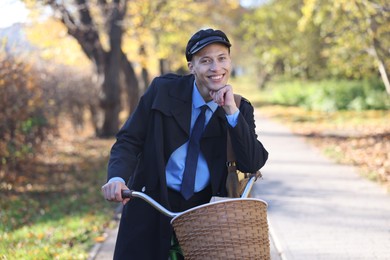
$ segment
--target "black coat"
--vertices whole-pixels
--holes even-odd
[[[170,74],[155,79],[141,99],[135,111],[117,134],[117,140],[112,148],[108,168],[108,179],[115,177],[121,177],[128,182],[131,189],[144,192],[169,209],[165,169],[166,164],[172,153],[189,139],[192,102],[192,90],[194,83],[194,75],[182,76]],[[237,167],[243,172],[255,172],[264,165],[268,157],[268,153],[257,139],[254,121],[253,108],[249,102],[243,101],[240,106],[240,113],[237,126],[233,128],[229,126],[223,109],[218,107],[206,127],[201,140],[201,150],[207,162],[210,172],[210,179],[213,195],[220,196],[226,196],[225,180],[227,175],[226,158],[226,137],[228,128],[231,135],[232,145],[236,155]],[[122,215],[115,252],[115,259],[167,259],[172,231],[169,218],[163,215],[140,199],[132,199],[124,208]]]

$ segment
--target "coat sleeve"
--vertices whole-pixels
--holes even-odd
[[[136,169],[139,157],[142,151],[146,136],[148,124],[151,113],[151,108],[153,100],[153,96],[155,95],[155,85],[153,81],[146,93],[141,98],[135,110],[116,135],[116,141],[111,149],[107,173],[107,181],[114,177],[119,177],[123,179],[127,182]]]
[[[233,149],[235,154],[237,167],[240,171],[245,172],[255,172],[264,166],[268,158],[268,153],[261,142],[258,139],[256,132],[256,127],[254,117],[254,109],[248,100],[243,98],[240,107],[240,113],[238,117],[238,124],[234,127],[229,126]]]

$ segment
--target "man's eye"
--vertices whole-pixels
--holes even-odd
[[[201,63],[206,64],[211,62],[211,60],[209,59],[203,59],[201,62]]]

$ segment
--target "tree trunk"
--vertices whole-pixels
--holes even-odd
[[[100,136],[105,137],[115,136],[119,129],[119,113],[121,108],[120,99],[120,74],[122,55],[123,53],[121,49],[122,33],[121,20],[122,22],[126,9],[126,0],[122,3],[120,0],[116,0],[114,5],[113,5],[109,20],[109,33],[110,51],[107,56],[105,64],[105,76],[103,84],[103,93],[101,103],[101,105],[104,111],[104,120]]]
[[[126,12],[126,0],[114,0],[110,2],[102,1],[98,1],[107,19],[107,24],[110,47],[109,51],[104,50],[100,41],[99,35],[90,13],[89,6],[86,0],[76,0],[79,14],[79,20],[76,20],[68,10],[65,5],[54,0],[48,0],[48,4],[50,4],[53,9],[61,14],[61,20],[68,30],[68,34],[72,36],[77,40],[85,54],[95,66],[97,78],[97,82],[101,87],[101,91],[99,95],[99,103],[102,110],[103,120],[97,120],[99,112],[95,108],[91,108],[96,127],[95,131],[98,136],[105,137],[109,137],[115,135],[119,128],[119,113],[121,108],[120,97],[120,73],[124,73],[126,84],[126,88],[129,98],[129,108],[131,112],[138,102],[139,94],[139,89],[137,77],[131,64],[121,49],[122,31],[123,18]],[[98,121],[101,125],[97,125]]]
[[[389,96],[390,94],[390,81],[389,77],[390,73],[387,68],[385,64],[380,59],[379,62],[379,70],[382,80],[383,81],[387,92]]]
[[[259,76],[259,80],[258,85],[259,89],[264,90],[271,77],[271,75],[267,72],[265,70],[261,70],[263,71],[260,71]]]
[[[102,128],[99,134],[102,137],[107,137],[114,136],[118,132],[119,126],[119,114],[121,106],[120,103],[120,96],[119,73],[119,68],[120,60],[117,56],[115,51],[111,51],[108,56],[107,64],[105,70],[105,76],[102,88],[103,88],[103,93],[102,98],[100,104],[103,109],[104,113],[104,120]]]
[[[143,89],[145,92],[148,87],[150,83],[149,78],[149,73],[146,67],[143,67],[141,72],[143,84],[144,85],[144,89]]]
[[[142,88],[143,92],[145,92],[149,85],[150,84],[149,79],[149,73],[147,67],[147,53],[144,44],[142,44],[139,49],[139,54],[141,58],[141,70]]]
[[[167,63],[166,59],[160,58],[159,61],[160,74],[163,75],[167,73],[168,71],[167,67]]]
[[[386,59],[385,55],[381,55],[382,51],[380,44],[378,40],[374,38],[373,41],[374,56],[376,59],[378,63],[378,67],[381,77],[386,89],[387,92],[390,96],[390,72],[388,67],[386,63]]]
[[[368,20],[369,24],[369,28],[368,28],[372,43],[373,55],[377,61],[378,65],[378,69],[387,92],[390,96],[390,72],[389,70],[390,66],[389,57],[390,52],[388,48],[388,41],[386,41],[387,38],[381,40],[380,37],[381,33],[379,32],[380,22],[377,21],[376,18],[380,19],[382,15],[387,18],[384,19],[385,23],[389,21],[389,16],[384,13],[390,12],[390,10],[384,8],[380,10],[384,14],[378,13],[373,15],[369,15]],[[381,45],[385,43],[385,46]]]
[[[126,89],[128,97],[129,116],[131,114],[138,102],[139,98],[139,83],[135,72],[133,67],[131,63],[127,58],[125,54],[122,51],[121,66],[122,72],[124,73],[126,85]]]

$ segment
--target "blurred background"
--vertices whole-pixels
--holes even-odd
[[[133,110],[144,91],[155,76],[170,72],[188,74],[184,51],[188,40],[198,29],[213,27],[225,31],[232,43],[231,51],[234,67],[231,77],[231,83],[236,91],[250,100],[258,113],[288,125],[294,133],[301,135],[337,162],[355,165],[363,175],[385,187],[390,186],[390,3],[385,0],[212,0],[208,1],[166,0],[44,0],[5,0],[0,3],[0,204],[0,259],[86,259],[93,244],[104,240],[104,230],[112,224],[114,206],[102,200],[99,187],[105,183],[105,171],[110,147],[114,141],[114,135]]]

